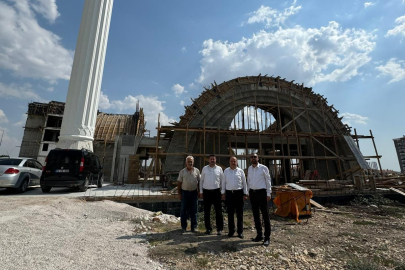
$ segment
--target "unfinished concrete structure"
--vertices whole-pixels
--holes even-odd
[[[27,118],[24,128],[24,133],[21,145],[19,156],[24,157],[28,157],[36,159],[43,164],[49,151],[55,148],[60,132],[65,104],[61,102],[52,101],[48,103],[43,103],[33,102],[28,105]]]
[[[393,139],[397,153],[399,163],[401,171],[401,173],[405,173],[405,136],[404,136],[400,138]]]
[[[313,92],[312,89],[283,79],[258,75],[238,78],[217,85],[215,82],[200,95],[190,106],[186,106],[185,114],[180,117],[180,122],[172,126],[158,127],[158,140],[171,140],[165,153],[160,154],[156,153],[156,158],[165,160],[165,172],[181,170],[184,166],[184,157],[190,154],[196,157],[195,165],[200,168],[207,163],[203,160],[208,154],[215,153],[220,164],[228,166],[228,157],[236,155],[246,166],[250,166],[248,157],[251,152],[258,152],[262,162],[271,168],[275,184],[292,182],[293,178],[300,179],[309,179],[304,175],[309,171],[316,174],[311,178],[326,179],[347,179],[354,174],[369,168],[351,135],[349,127],[341,122],[337,110],[322,96]],[[356,135],[355,139],[373,137]],[[381,158],[377,155],[368,158]]]
[[[65,103],[52,101],[48,103],[43,103],[33,102],[28,105],[27,118],[19,155],[36,159],[43,164],[50,150],[56,148],[62,124]],[[104,180],[109,182],[113,164],[114,146],[117,135],[138,136],[144,135],[145,125],[143,110],[138,103],[136,111],[133,115],[123,114],[110,114],[99,112],[97,114],[93,145],[93,150],[103,164],[105,176]]]

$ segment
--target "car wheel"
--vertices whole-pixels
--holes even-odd
[[[25,178],[17,189],[18,194],[19,193],[23,193],[27,190],[28,186],[29,179],[26,178],[26,180]]]
[[[99,179],[97,185],[98,188],[101,188],[103,184],[103,176],[102,174],[100,178],[99,176]]]
[[[41,189],[43,193],[49,193],[52,187],[45,186],[41,186]]]
[[[84,185],[79,186],[79,190],[82,192],[84,192],[88,189],[89,183],[89,178],[90,177],[86,176],[85,180],[83,184]]]

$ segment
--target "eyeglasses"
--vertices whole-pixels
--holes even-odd
[[[249,158],[253,158],[254,159],[259,157],[256,156],[252,156]]]

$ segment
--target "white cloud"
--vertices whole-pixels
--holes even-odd
[[[59,12],[57,10],[57,6],[55,2],[55,0],[35,0],[31,3],[31,7],[38,13],[41,14],[44,18],[48,19],[50,23],[54,23],[56,19],[56,18],[60,16]]]
[[[166,125],[177,120],[167,116],[164,112],[165,108],[163,105],[165,102],[158,99],[158,97],[150,96],[142,96],[144,95],[133,96],[129,95],[122,100],[117,100],[109,101],[108,96],[103,94],[102,95],[105,103],[103,106],[106,108],[113,109],[119,112],[125,112],[134,113],[136,110],[136,105],[139,100],[140,107],[144,109],[143,110],[147,124],[147,129],[151,130],[152,133],[156,133],[156,129],[158,121],[158,116],[160,112],[160,125]],[[100,102],[101,104],[101,97]]]
[[[392,36],[400,35],[405,36],[405,14],[404,16],[398,17],[395,21],[395,22],[397,25],[396,27],[388,31],[385,37]]]
[[[376,4],[377,3],[369,2],[365,2],[364,4],[364,8],[367,8]]]
[[[2,112],[4,111],[0,109],[0,123],[8,123],[9,121],[6,116],[4,112]]]
[[[368,120],[368,117],[365,117],[357,114],[347,113],[348,112],[340,114],[340,116],[343,116],[342,122],[345,124],[348,124],[350,127],[352,124],[352,123],[364,125],[366,125]]]
[[[180,103],[180,105],[184,106],[185,105],[185,101],[183,100],[181,100]]]
[[[375,68],[380,71],[382,76],[390,76],[392,79],[388,82],[390,83],[397,82],[402,80],[405,79],[405,61],[401,60],[397,60],[396,58],[391,58],[385,65],[381,65]]]
[[[181,51],[182,53],[186,53],[187,51],[186,47],[182,47]]]
[[[190,83],[188,87],[190,89],[194,90],[198,88],[198,86],[196,84],[192,83]]]
[[[110,103],[108,96],[106,95],[101,91],[99,101],[99,109],[103,110],[104,109],[109,109],[112,105]]]
[[[175,94],[177,97],[184,93],[186,93],[184,86],[181,86],[180,84],[177,84],[173,85],[171,89]]]
[[[27,114],[22,114],[21,119],[21,120],[13,124],[13,126],[20,127],[24,127],[26,123],[27,118]]]
[[[225,41],[214,41],[210,39],[203,42],[201,66],[201,72],[197,82],[208,85],[214,81],[220,82],[242,76],[264,74],[279,76],[311,85],[324,81],[346,81],[358,74],[358,69],[371,60],[369,53],[374,50],[375,44],[373,34],[360,29],[342,29],[337,22],[330,22],[326,27],[305,29],[299,26],[288,29],[279,29],[274,32],[259,31],[250,38],[244,38],[238,42],[232,43]]]
[[[267,28],[275,26],[280,26],[280,24],[284,24],[284,23],[289,16],[293,15],[299,11],[302,7],[300,6],[295,6],[296,2],[295,0],[293,4],[293,5],[285,9],[284,12],[280,12],[267,6],[263,6],[263,5],[257,10],[253,12],[246,23],[248,24],[259,23],[265,23],[265,27]]]
[[[24,99],[37,102],[46,102],[46,100],[42,98],[32,90],[32,85],[28,83],[21,85],[14,84],[6,85],[0,82],[0,96],[3,98],[13,98]]]
[[[60,37],[40,26],[35,17],[34,9],[39,12],[51,21],[57,17],[57,11],[54,1],[48,0],[37,0],[31,4],[26,0],[21,0],[17,1],[13,1],[13,6],[0,1],[0,68],[12,71],[15,76],[45,79],[52,83],[59,79],[69,80],[73,58],[73,52],[64,48],[60,43]],[[50,4],[50,6],[44,6]]]

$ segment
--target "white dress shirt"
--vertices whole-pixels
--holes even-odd
[[[252,164],[248,169],[248,181],[247,179],[249,189],[255,189],[253,190],[262,189],[266,189],[267,193],[267,196],[271,196],[271,178],[269,173],[269,169],[264,165],[258,163],[256,167],[255,166],[254,168]]]
[[[245,174],[243,170],[237,167],[237,168],[233,170],[229,167],[225,169],[224,174],[224,179],[222,183],[221,193],[224,194],[226,190],[239,190],[243,189],[243,194],[248,195],[246,180]]]
[[[206,165],[202,170],[200,184],[200,193],[203,193],[203,189],[213,190],[216,189],[220,188],[220,185],[223,180],[224,176],[223,171],[221,167],[216,165],[214,167],[210,167],[210,165]]]

